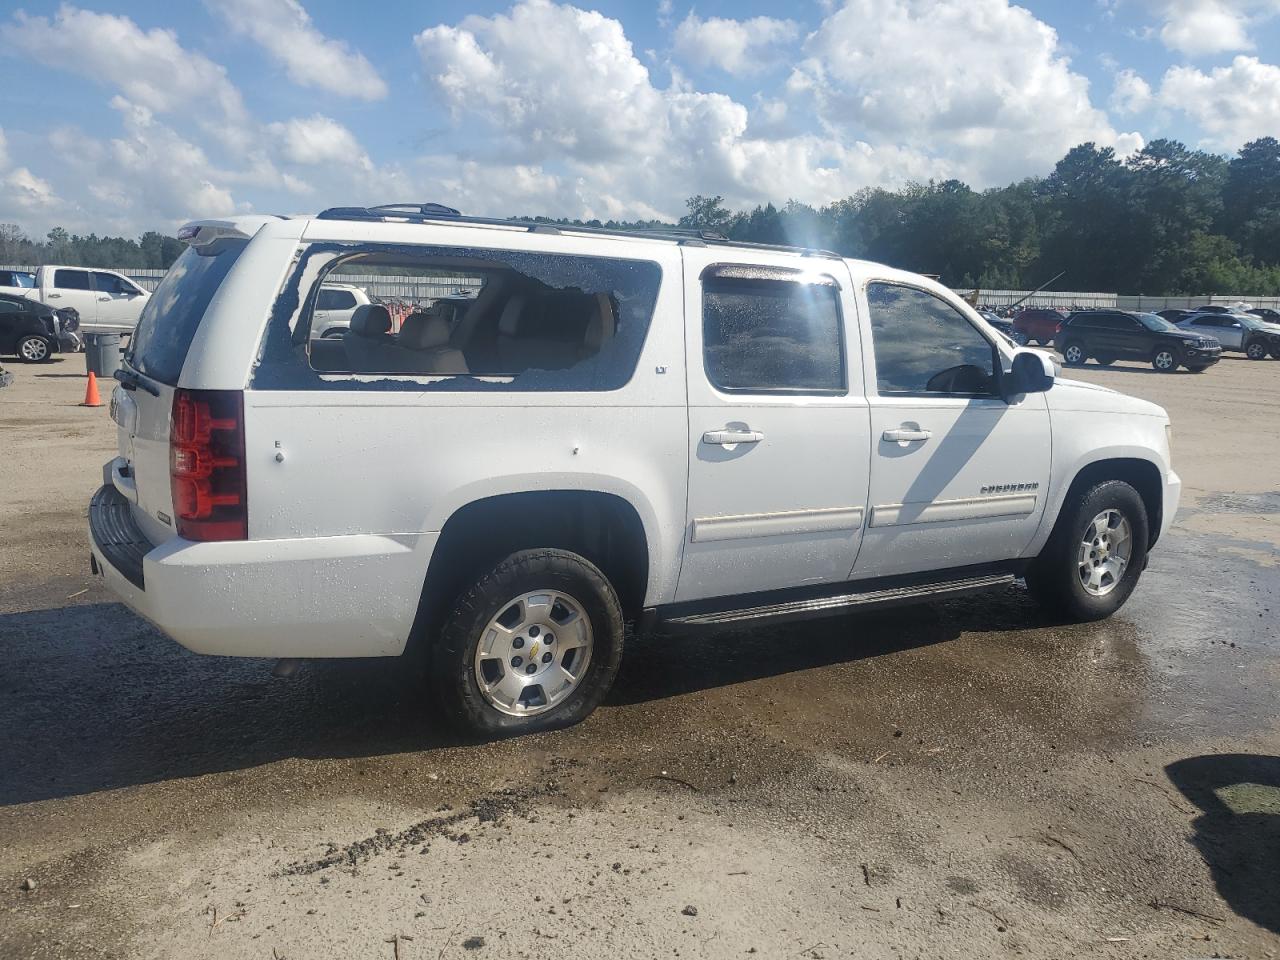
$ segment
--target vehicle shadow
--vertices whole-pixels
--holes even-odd
[[[1163,376],[1186,375],[1200,376],[1180,367],[1176,371],[1170,372],[1158,371],[1151,367],[1149,363],[1140,360],[1126,361],[1120,360],[1109,366],[1090,361],[1081,367],[1063,365],[1063,375],[1069,377],[1072,371],[1084,369],[1093,372],[1101,372]],[[1141,367],[1137,364],[1147,364]]]
[[[1237,914],[1271,931],[1280,934],[1280,757],[1248,754],[1227,754],[1192,757],[1169,764],[1165,769],[1172,783],[1203,812],[1195,821],[1191,841],[1200,852],[1212,874],[1219,894]]]
[[[451,731],[432,707],[421,670],[402,658],[310,662],[292,679],[271,676],[272,661],[192,655],[116,603],[90,603],[0,615],[0,653],[8,667],[0,680],[0,743],[6,744],[0,771],[0,807],[127,786],[247,768],[288,758],[345,758],[428,751],[474,744]],[[692,637],[656,636],[632,639],[608,704],[626,705],[798,671],[881,656],[954,639],[959,633],[1027,627],[1037,624],[1035,608],[1017,589],[1001,601],[960,600],[777,628]]]

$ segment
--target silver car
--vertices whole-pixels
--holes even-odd
[[[1216,338],[1221,344],[1223,350],[1244,353],[1250,360],[1263,360],[1269,355],[1280,360],[1280,324],[1269,323],[1254,314],[1233,311],[1228,313],[1214,312],[1210,313],[1200,312],[1192,314],[1179,321],[1178,327]]]

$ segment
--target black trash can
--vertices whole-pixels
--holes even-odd
[[[121,350],[121,335],[113,333],[85,334],[86,345],[85,352],[87,372],[93,372],[96,377],[110,379],[120,366]]]

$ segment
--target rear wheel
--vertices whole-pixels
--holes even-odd
[[[1122,606],[1135,587],[1144,567],[1149,536],[1146,509],[1140,496],[1132,486],[1122,481],[1110,480],[1070,495],[1051,538],[1026,575],[1028,587],[1039,602],[1058,614],[1077,622],[1106,618]]]
[[[1066,363],[1072,366],[1082,365],[1088,360],[1082,344],[1073,341],[1065,345],[1063,352],[1063,356]]]
[[[1253,360],[1262,360],[1266,358],[1268,351],[1265,344],[1259,341],[1255,341],[1248,344],[1245,349],[1245,353],[1248,359]]]
[[[569,726],[586,718],[607,694],[621,661],[624,631],[622,610],[613,587],[597,567],[577,554],[553,549],[520,550],[504,559],[459,597],[432,651],[432,676],[436,694],[452,721],[467,731],[487,737],[514,735]]]
[[[1152,367],[1159,372],[1171,373],[1176,371],[1178,364],[1177,359],[1171,350],[1164,348],[1159,348],[1154,353],[1152,359]]]
[[[45,338],[35,335],[28,335],[19,340],[16,351],[19,357],[25,362],[38,363],[48,361],[51,357],[51,350],[49,342]]]

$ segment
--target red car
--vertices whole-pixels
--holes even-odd
[[[1020,312],[1014,319],[1012,337],[1019,344],[1037,343],[1047,345],[1052,345],[1066,316],[1064,312],[1054,309],[1027,309]]]

